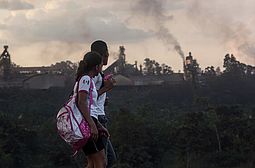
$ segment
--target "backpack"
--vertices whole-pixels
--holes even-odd
[[[57,120],[56,124],[58,132],[61,138],[71,146],[74,152],[74,155],[85,145],[90,138],[91,136],[91,131],[88,123],[83,116],[79,109],[77,105],[78,95],[79,81],[78,79],[77,88],[77,92],[76,96],[71,96],[70,98],[65,104],[59,111],[56,118]],[[92,97],[92,88],[93,90],[92,80],[90,80],[89,99],[90,97],[89,106],[89,113],[93,102]]]

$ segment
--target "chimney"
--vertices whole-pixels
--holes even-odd
[[[191,65],[193,61],[193,57],[191,52],[190,51],[188,57],[187,55],[184,61],[183,59],[183,63],[184,75],[184,80],[187,80],[189,77],[188,70]]]
[[[9,52],[7,51],[8,47],[6,44],[4,47],[4,50],[0,56],[0,64],[3,68],[3,78],[6,80],[10,78],[11,65],[11,61]]]

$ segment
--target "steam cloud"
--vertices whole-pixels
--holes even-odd
[[[165,23],[173,18],[173,16],[169,16],[164,13],[164,11],[163,6],[165,1],[163,0],[138,0],[132,8],[133,16],[133,17],[137,17],[141,16],[143,20],[145,19],[151,23],[150,27],[157,37],[161,40],[167,45],[168,49],[173,49],[180,55],[183,60],[184,58],[184,53],[182,50],[181,46],[176,38],[173,34],[171,34],[167,27],[166,28]]]
[[[247,23],[239,21],[235,21],[232,14],[228,15],[227,11],[222,11],[225,13],[217,12],[221,14],[219,15],[215,12],[209,11],[214,7],[219,7],[216,2],[205,2],[197,0],[193,0],[189,7],[187,15],[191,19],[193,23],[197,24],[200,29],[204,31],[207,35],[217,37],[220,41],[224,45],[236,56],[247,56],[255,60],[254,55],[255,57],[255,41],[251,37],[251,31],[248,27]]]

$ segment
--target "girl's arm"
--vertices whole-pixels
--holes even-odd
[[[91,129],[91,132],[93,140],[96,141],[98,137],[98,131],[95,123],[90,115],[89,111],[88,110],[89,108],[87,102],[87,92],[79,92],[78,95],[78,103],[77,101],[78,107],[82,113],[85,119],[88,123]]]
[[[109,137],[110,137],[110,135],[107,129],[98,121],[97,123],[98,129],[104,136]]]

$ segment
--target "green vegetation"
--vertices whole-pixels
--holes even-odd
[[[202,81],[198,87],[193,87],[192,83],[187,82],[180,85],[173,85],[129,87],[117,87],[109,93],[110,104],[107,110],[110,119],[109,126],[112,142],[115,147],[118,157],[115,168],[193,168],[250,168],[255,167],[255,133],[255,74],[242,67],[249,67],[238,62],[230,57],[225,57],[230,61],[225,61],[227,67],[221,76],[217,76],[212,67],[208,68]],[[56,129],[55,117],[58,110],[71,92],[72,85],[62,89],[54,88],[47,90],[29,90],[14,88],[0,90],[0,167],[14,168],[59,168],[84,167],[85,161],[82,151],[75,159],[71,157],[72,153],[70,149],[57,134]]]

